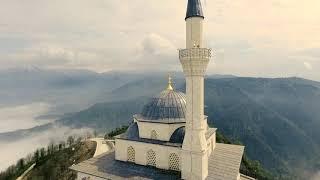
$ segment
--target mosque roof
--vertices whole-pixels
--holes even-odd
[[[186,19],[187,19],[191,17],[200,17],[204,18],[203,12],[202,10],[201,1],[199,0],[188,0],[188,4],[186,16],[185,20]]]
[[[173,134],[172,134],[170,138],[169,143],[180,144],[182,144],[185,136],[185,127],[183,127],[185,126],[181,127],[175,130]],[[208,128],[205,135],[206,139],[208,139],[215,133],[217,129],[215,128]]]
[[[139,128],[137,123],[135,121],[134,123],[130,125],[124,135],[125,135],[126,138],[134,140],[132,139],[138,139],[139,137]]]
[[[137,122],[134,122],[134,123],[130,125],[128,129],[125,133],[115,136],[115,138],[120,139],[132,141],[134,141],[146,143],[163,145],[164,146],[181,147],[184,139],[185,133],[185,128],[184,126],[176,129],[172,135],[171,136],[169,141],[165,141],[152,139],[140,138],[139,135],[139,128]],[[207,140],[208,139],[215,133],[217,129],[215,128],[209,128],[206,133],[205,135]]]
[[[105,179],[181,179],[180,173],[153,168],[148,166],[144,166],[126,162],[123,162],[115,160],[115,154],[113,150],[101,155],[82,162],[76,165],[71,166],[70,169],[97,177]],[[217,143],[215,148],[208,160],[208,175],[207,180],[217,180],[236,179],[238,175],[242,157],[244,151],[244,147],[239,145],[235,145],[223,144]],[[242,175],[240,179],[248,179]]]
[[[170,140],[169,142],[174,143],[180,143],[182,144],[184,139],[185,133],[185,127],[183,127],[185,126],[181,127],[175,130],[173,134],[171,135]]]

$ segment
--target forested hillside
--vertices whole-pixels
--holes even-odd
[[[70,136],[67,140],[67,142],[61,142],[57,144],[50,143],[46,148],[42,148],[38,149],[32,154],[26,157],[20,159],[16,164],[11,166],[4,171],[0,173],[0,180],[14,180],[20,176],[33,164],[35,164],[31,171],[24,176],[22,180],[46,180],[50,179],[55,180],[65,180],[76,179],[76,173],[68,168],[73,164],[75,164],[91,158],[94,154],[96,146],[96,143],[91,141],[80,141],[83,139],[79,138],[75,139],[74,137]]]
[[[209,117],[209,123],[214,126],[218,127],[219,131],[228,137],[234,139],[239,139],[246,147],[246,151],[251,158],[260,160],[265,167],[275,172],[282,173],[286,172],[297,175],[308,175],[307,171],[311,172],[316,171],[320,164],[314,160],[319,158],[320,146],[319,142],[320,136],[318,129],[320,126],[320,112],[317,110],[320,106],[320,91],[315,82],[295,78],[285,79],[267,79],[245,78],[237,78],[233,79],[219,79],[221,80],[208,79],[206,83],[206,113]]]

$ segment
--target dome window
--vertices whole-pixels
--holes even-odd
[[[151,139],[157,140],[158,139],[158,135],[156,131],[154,130],[152,130],[151,133]]]

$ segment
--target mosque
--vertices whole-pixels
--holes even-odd
[[[141,113],[133,116],[133,121],[126,132],[115,137],[115,145],[113,150],[101,155],[75,165],[69,168],[77,172],[78,180],[127,179],[175,179],[198,180],[210,179],[217,180],[243,180],[248,179],[252,180],[253,178],[240,174],[239,170],[244,150],[244,146],[216,143],[216,128],[209,128],[207,122],[207,117],[204,113],[204,78],[207,66],[210,61],[212,54],[211,49],[205,48],[203,42],[203,29],[204,17],[200,0],[188,0],[186,19],[186,49],[179,50],[179,58],[182,66],[186,81],[186,94],[175,90],[170,79],[166,88],[145,105]]]

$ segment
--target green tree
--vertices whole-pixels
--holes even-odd
[[[59,150],[63,150],[65,147],[65,143],[66,145],[65,141],[60,141],[59,146]]]
[[[49,156],[50,155],[54,153],[55,151],[55,146],[53,142],[50,142],[47,148],[47,152]]]
[[[82,137],[78,137],[76,141],[77,144],[81,142],[82,141]]]
[[[73,136],[69,136],[67,139],[67,143],[70,147],[71,146],[74,144],[74,137]]]
[[[117,128],[114,130],[108,133],[103,137],[106,139],[111,138],[115,136],[123,133],[126,132],[127,128],[128,130],[128,126],[123,126],[119,128]]]
[[[46,152],[45,148],[41,148],[40,151],[40,158],[44,158],[46,154]]]
[[[25,159],[26,164],[33,163],[33,154],[28,154]]]
[[[33,158],[33,159],[37,164],[39,162],[40,158],[40,152],[38,148],[34,153]]]
[[[19,171],[24,169],[25,165],[25,161],[22,157],[22,159],[19,159],[16,166],[16,170],[18,170]]]
[[[60,151],[64,149],[64,144],[63,143],[65,142],[60,142],[58,146],[58,150]]]

